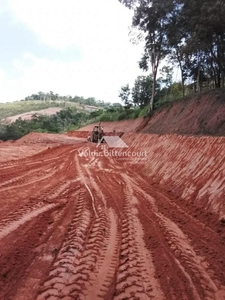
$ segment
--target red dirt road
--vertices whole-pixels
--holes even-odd
[[[160,159],[165,159],[162,154],[169,148],[168,167],[172,168],[171,157],[176,162],[173,147],[166,144],[166,139],[170,138],[171,143],[180,153],[179,139],[167,137],[162,140],[156,136],[143,136],[139,146],[149,150],[147,160],[130,161],[121,161],[111,156],[88,156],[88,151],[96,151],[96,146],[81,140],[67,145],[55,146],[29,157],[13,161],[0,162],[0,300],[8,300],[103,299],[130,299],[181,300],[206,299],[225,300],[225,226],[222,217],[225,208],[220,205],[220,215],[216,209],[208,216],[210,204],[203,214],[199,214],[201,196],[207,194],[201,193],[196,203],[192,203],[188,193],[182,196],[181,181],[185,185],[189,180],[182,174],[179,181],[176,177],[173,183],[179,182],[180,196],[175,198],[162,187],[159,182],[153,181],[154,169],[159,167]],[[213,157],[207,166],[200,155],[193,165],[194,154],[184,162],[187,170],[201,169],[201,161],[205,166],[204,172],[212,166],[216,170],[213,179],[217,184],[214,188],[217,203],[224,201],[224,151],[222,147],[224,140],[219,140],[218,144],[221,156],[217,164]],[[123,136],[124,140],[135,149],[141,138],[136,134],[132,135]],[[197,180],[203,173],[199,173],[193,181],[192,189],[202,189],[201,181]],[[160,174],[165,183],[169,176],[164,169]],[[182,145],[191,145],[187,136],[180,143]],[[159,154],[154,162],[157,141]],[[201,139],[196,147],[201,150]],[[186,146],[182,149],[185,156]],[[187,202],[184,196],[188,195]],[[216,140],[211,144],[216,145]]]

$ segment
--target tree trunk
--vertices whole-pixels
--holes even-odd
[[[158,68],[159,62],[159,57],[157,57],[155,47],[154,45],[153,48],[151,58],[152,69],[153,75],[152,92],[150,101],[150,105],[149,114],[154,108],[155,93],[156,87],[156,80]]]
[[[184,82],[185,82],[184,78],[184,74],[181,63],[181,60],[179,59],[178,52],[177,53],[177,57],[181,73],[182,87],[182,94],[184,98],[185,94],[185,89]]]
[[[201,92],[200,91],[200,68],[198,64],[197,75],[197,80],[196,85],[197,83],[197,93]]]
[[[154,106],[154,102],[155,90],[155,86],[156,80],[155,75],[154,73],[153,80],[152,89],[152,93],[150,101],[150,111],[153,111]]]
[[[221,74],[221,87],[224,88],[224,78],[225,80],[224,75],[224,71],[222,71]]]
[[[221,73],[220,69],[218,69],[217,78],[217,87],[220,88],[221,88]]]

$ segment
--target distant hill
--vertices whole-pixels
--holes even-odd
[[[21,118],[23,120],[31,120],[33,115],[51,115],[55,114],[63,109],[59,107],[51,107],[49,108],[43,109],[41,110],[31,111],[20,114],[15,115],[10,117],[7,117],[1,120],[2,123],[5,124],[10,124],[14,122],[18,119]]]
[[[30,120],[33,114],[50,115],[54,114],[64,108],[69,107],[75,107],[78,112],[87,112],[95,111],[102,108],[101,106],[92,106],[71,101],[52,101],[32,100],[28,100],[24,101],[19,101],[8,103],[0,103],[0,123],[10,123],[14,121],[20,117],[25,120]]]
[[[30,100],[32,101],[19,101],[7,103],[0,103],[0,121],[1,121],[9,117],[15,116],[17,115],[26,113],[31,112],[38,111],[50,108],[57,107],[57,108],[64,107],[61,105],[52,103],[41,101],[36,101]]]

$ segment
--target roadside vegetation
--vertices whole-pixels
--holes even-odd
[[[65,108],[55,114],[50,116],[42,115],[33,115],[32,120],[23,120],[19,118],[14,122],[10,124],[0,124],[0,140],[6,141],[7,140],[16,140],[27,134],[31,132],[54,133],[60,133],[67,132],[71,130],[75,130],[81,127],[94,122],[105,121],[113,121],[127,119],[134,119],[146,113],[146,108],[144,109],[137,108],[133,109],[126,109],[121,106],[111,106],[113,107],[104,110],[100,109],[89,113],[85,112],[79,112],[75,107],[71,107]]]
[[[2,120],[8,116],[12,116],[21,113],[51,107],[55,107],[59,106],[63,109],[52,116],[34,114],[31,120],[25,120],[18,118],[15,122],[8,124],[0,123],[0,140],[16,140],[31,132],[54,133],[62,133],[77,129],[86,125],[97,122],[116,121],[127,119],[134,119],[148,115],[150,107],[149,103],[149,99],[151,95],[151,88],[152,80],[151,76],[138,76],[132,89],[127,85],[121,88],[119,95],[124,104],[114,103],[97,102],[94,98],[85,99],[81,97],[73,98],[66,97],[62,102],[54,100],[48,100],[37,99],[33,96],[27,97],[26,100],[10,103],[0,104],[0,115]],[[171,79],[167,74],[167,79],[160,78],[157,82],[157,91],[154,110],[156,110],[162,106],[167,105],[175,101],[183,98],[182,93],[182,83],[172,83]],[[95,107],[95,111],[89,111],[85,110],[85,105],[91,105]],[[187,87],[188,94],[190,95],[194,92]]]

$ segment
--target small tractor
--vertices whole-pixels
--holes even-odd
[[[103,135],[104,137],[103,127],[101,126],[101,122],[99,122],[99,125],[95,125],[91,134],[92,135],[88,137],[88,141],[95,143],[99,143],[104,142]]]

